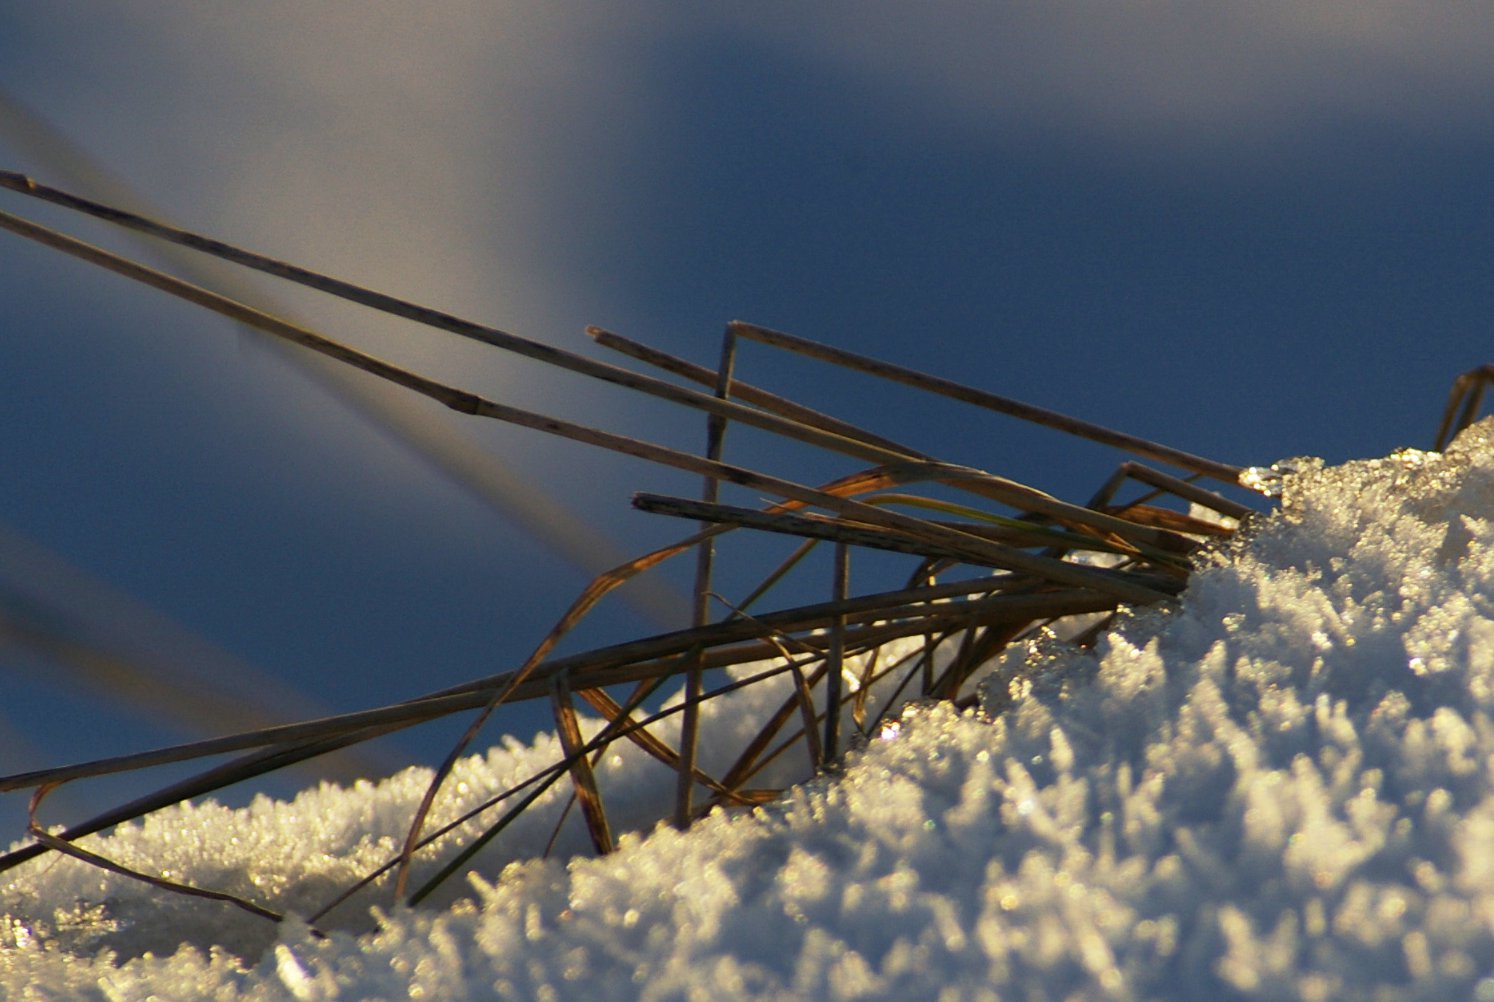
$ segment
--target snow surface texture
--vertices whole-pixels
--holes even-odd
[[[577,857],[582,840],[571,830],[550,860],[538,858],[561,798],[526,820],[484,872],[436,907],[367,915],[366,904],[345,912],[326,941],[298,923],[276,927],[215,902],[187,901],[67,860],[31,863],[0,888],[0,994],[7,998],[489,999],[962,998],[1494,998],[1494,420],[1468,430],[1445,455],[1412,451],[1329,469],[1308,461],[1286,481],[1282,508],[1198,571],[1178,608],[1134,615],[1089,654],[1051,641],[1008,656],[983,683],[984,714],[918,707],[859,752],[841,780],[818,780],[751,814],[713,816],[685,835],[668,828],[628,837],[607,859]],[[170,811],[91,843],[107,856],[293,909],[319,900],[389,853],[428,774],[414,770],[378,786],[312,789],[290,803],[261,801],[238,813],[211,805]],[[670,784],[624,755],[600,777],[612,812],[641,819]],[[508,747],[462,765],[465,799],[529,771],[556,746]]]

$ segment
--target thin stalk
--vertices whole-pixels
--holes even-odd
[[[698,648],[690,652],[690,666],[685,675],[684,704],[680,738],[680,757],[676,787],[675,826],[682,830],[688,827],[691,819],[699,725],[699,701],[704,681]],[[705,626],[708,621],[716,536],[703,532],[698,545],[692,621],[696,628]],[[721,400],[730,396],[735,355],[735,339],[729,328],[724,334],[714,393]],[[707,417],[706,457],[713,462],[720,462],[726,431],[726,419],[717,413]],[[702,490],[703,503],[715,504],[719,493],[719,480],[706,475]]]
[[[570,770],[576,798],[580,802],[584,819],[594,847],[599,855],[609,855],[613,850],[615,845],[599,786],[586,751],[566,674],[558,673],[553,677],[551,691],[558,736],[567,760],[571,762]]]
[[[865,460],[882,463],[909,458],[904,454],[795,422],[757,409],[657,379],[349,283],[116,208],[110,207],[40,184],[25,175],[0,170],[0,187],[30,195],[341,298],[563,369],[714,414],[728,416],[748,424]],[[203,290],[13,215],[0,212],[0,227],[221,313],[211,300],[182,294],[180,287]],[[263,325],[235,316],[242,321],[264,330]]]
[[[836,617],[830,632],[831,642],[827,659],[825,726],[823,765],[827,768],[834,768],[839,762],[839,726],[844,678],[846,643],[846,621],[842,614]],[[848,598],[850,568],[849,547],[843,542],[838,542],[835,548],[832,583],[833,601],[843,602]]]
[[[733,321],[739,336],[945,396],[1174,465],[1232,484],[1237,483],[1241,468],[1211,460],[1066,415],[870,357],[741,321]]]
[[[734,380],[731,389],[732,397],[805,425],[831,431],[848,438],[864,441],[915,459],[928,459],[932,457],[915,449],[739,380]],[[717,372],[602,328],[590,327],[587,332],[597,344],[679,376],[707,386],[715,385]]]
[[[1242,519],[1256,513],[1254,509],[1226,498],[1219,494],[1200,487],[1187,480],[1181,479],[1132,461],[1121,464],[1126,476],[1137,481],[1170,493],[1184,500],[1195,503],[1232,518]]]
[[[891,597],[909,593],[897,592],[834,603],[823,603],[761,616],[757,622],[736,621],[714,624],[699,630],[680,631],[545,662],[528,671],[507,672],[402,703],[87,762],[0,777],[0,792],[142,769],[238,751],[340,737],[378,727],[398,728],[412,726],[454,713],[486,706],[495,693],[507,691],[515,701],[545,697],[553,674],[569,670],[576,690],[678,674],[685,669],[674,658],[697,643],[720,649],[720,657],[706,657],[708,668],[769,657],[772,649],[756,643],[736,650],[724,646],[758,637],[762,622],[777,630],[811,630],[828,626],[836,615],[860,613],[873,618],[893,618],[900,607]],[[915,601],[902,608],[914,621],[908,628],[915,632],[923,618],[965,618],[993,614],[1019,614],[1028,609],[1053,610],[1055,615],[1112,607],[1114,598],[1089,589],[1061,589],[1055,591],[996,596],[956,606]],[[990,590],[997,585],[985,582],[952,586],[977,591]],[[884,627],[881,635],[892,636],[898,627]],[[948,594],[930,590],[931,599]]]
[[[43,785],[34,792],[28,811],[28,833],[39,843],[56,852],[75,858],[84,863],[169,892],[228,903],[258,917],[277,923],[283,919],[282,915],[246,899],[230,893],[201,888],[140,872],[77,846],[66,840],[50,833],[36,820],[41,803],[53,787]]]
[[[1434,444],[1434,449],[1441,451],[1449,445],[1458,432],[1472,424],[1478,412],[1486,387],[1494,382],[1494,365],[1484,365],[1461,374],[1454,380]],[[1463,406],[1459,414],[1459,403]]]
[[[857,516],[862,520],[892,528],[917,531],[919,527],[945,545],[970,545],[972,553],[996,566],[1039,573],[1057,582],[1105,588],[1086,568],[994,547],[977,537],[888,512],[845,498],[840,498],[778,478],[487,400],[479,395],[451,387],[223,297],[18,218],[0,212],[0,227],[9,229],[217,312],[304,346],[439,401],[456,411],[487,417],[706,476],[713,476],[756,490],[766,490],[785,498]],[[1117,582],[1113,586],[1118,599],[1147,605],[1165,597],[1161,592]],[[769,415],[733,404],[739,411],[728,412],[762,428]],[[795,425],[806,441],[826,435]],[[861,443],[852,443],[855,451],[884,452]],[[727,402],[703,398],[724,406]]]

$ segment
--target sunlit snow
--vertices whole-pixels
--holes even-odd
[[[67,860],[43,859],[0,878],[0,995],[9,998],[491,999],[960,998],[1494,998],[1494,419],[1467,431],[1445,455],[1412,451],[1331,468],[1300,460],[1284,479],[1280,510],[1200,567],[1178,607],[1133,615],[1089,653],[1053,641],[1007,656],[982,683],[983,713],[916,707],[854,754],[844,776],[798,786],[781,802],[748,814],[712,816],[687,834],[664,828],[624,837],[619,853],[586,858],[579,829],[568,828],[548,860],[541,857],[564,797],[539,805],[495,845],[474,876],[430,908],[371,911],[366,900],[333,915],[325,941],[298,922],[277,927],[217,902],[185,899]],[[120,862],[305,913],[392,852],[428,774],[415,770],[377,786],[311,789],[289,804],[262,800],[239,812],[206,804],[172,810],[88,844]],[[555,758],[553,739],[509,746],[465,762],[453,780],[448,814]],[[601,783],[622,828],[656,814],[671,785],[646,763],[625,755],[602,764]],[[751,716],[752,688],[711,726]]]

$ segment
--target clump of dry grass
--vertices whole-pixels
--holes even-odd
[[[719,364],[711,370],[599,328],[588,331],[596,343],[684,382],[636,372],[368,290],[45,186],[19,174],[0,172],[0,185],[298,284],[701,412],[706,416],[706,449],[697,455],[503,404],[420,375],[259,309],[3,212],[0,226],[481,418],[515,424],[702,476],[701,498],[636,495],[638,509],[701,523],[699,529],[671,546],[631,559],[594,579],[520,667],[455,688],[373,709],[0,779],[0,790],[33,789],[30,845],[0,858],[1,870],[54,850],[177,892],[215,897],[270,919],[280,915],[250,900],[130,871],[76,845],[79,838],[174,803],[436,718],[468,712],[471,724],[442,764],[411,821],[402,852],[311,917],[314,922],[367,883],[388,878],[396,900],[419,902],[497,835],[545,790],[568,779],[596,853],[612,852],[617,840],[594,765],[614,742],[630,741],[677,775],[672,821],[682,827],[712,808],[760,805],[781,791],[758,783],[767,764],[788,753],[806,756],[806,772],[834,770],[847,744],[846,725],[874,734],[884,714],[908,698],[970,702],[969,680],[1007,646],[1066,622],[1076,643],[1089,643],[1119,607],[1166,602],[1186,586],[1194,552],[1224,536],[1253,510],[1200,483],[1237,484],[1243,470],[941,378],[747,323],[727,324]],[[894,382],[1118,448],[1130,455],[1086,503],[1067,502],[1008,478],[952,463],[756,387],[736,377],[737,351],[744,341]],[[565,756],[452,824],[427,832],[427,818],[452,766],[499,707],[527,700],[549,701]],[[614,589],[673,557],[694,555],[693,627],[565,657],[552,657],[556,644]],[[64,782],[224,754],[240,756],[53,835],[36,816],[47,793]],[[699,767],[700,706],[733,690],[786,674],[793,691],[718,775]],[[724,434],[736,422],[863,462],[859,473],[807,485],[722,459]],[[717,540],[744,531],[787,535],[799,541],[781,565],[721,620],[711,620]],[[761,613],[754,607],[816,547],[834,548],[833,574],[824,601]],[[912,571],[875,591],[852,594],[851,554],[865,548],[911,555]],[[1449,403],[1442,438],[1471,421],[1492,370],[1467,375]],[[850,676],[850,661],[897,638],[918,638],[912,654]],[[756,675],[707,688],[710,670],[759,662],[774,664]],[[667,711],[646,712],[648,698],[674,679],[683,680],[684,699]],[[422,887],[410,888],[411,861],[422,852],[448,857]],[[723,482],[777,500],[759,509],[721,502]],[[445,836],[473,816],[492,817],[481,837],[457,848]],[[584,737],[578,700],[602,722],[591,738]],[[677,714],[679,739],[666,741],[657,724]],[[1163,463],[1181,472],[1165,473],[1141,461]]]

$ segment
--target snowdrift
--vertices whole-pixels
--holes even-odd
[[[1411,451],[1331,468],[1305,460],[1285,481],[1282,507],[1197,570],[1180,604],[1131,616],[1089,653],[1046,642],[991,666],[980,713],[914,706],[853,756],[843,776],[798,786],[785,800],[750,813],[713,816],[685,835],[668,828],[631,835],[605,860],[578,856],[585,840],[568,828],[550,859],[540,858],[564,799],[557,793],[482,857],[468,883],[428,909],[381,911],[358,901],[335,915],[325,940],[296,922],[275,926],[218,903],[180,898],[66,859],[42,859],[6,875],[0,887],[0,994],[8,998],[484,999],[1363,998],[1494,998],[1494,420],[1469,428],[1445,454]],[[416,769],[378,785],[311,789],[289,803],[261,800],[238,812],[207,803],[170,810],[86,843],[118,861],[303,912],[391,854],[429,774]],[[465,762],[452,782],[469,801],[557,756],[549,738],[530,748],[511,744]],[[621,754],[603,765],[619,817],[647,817],[671,791],[647,763]]]

